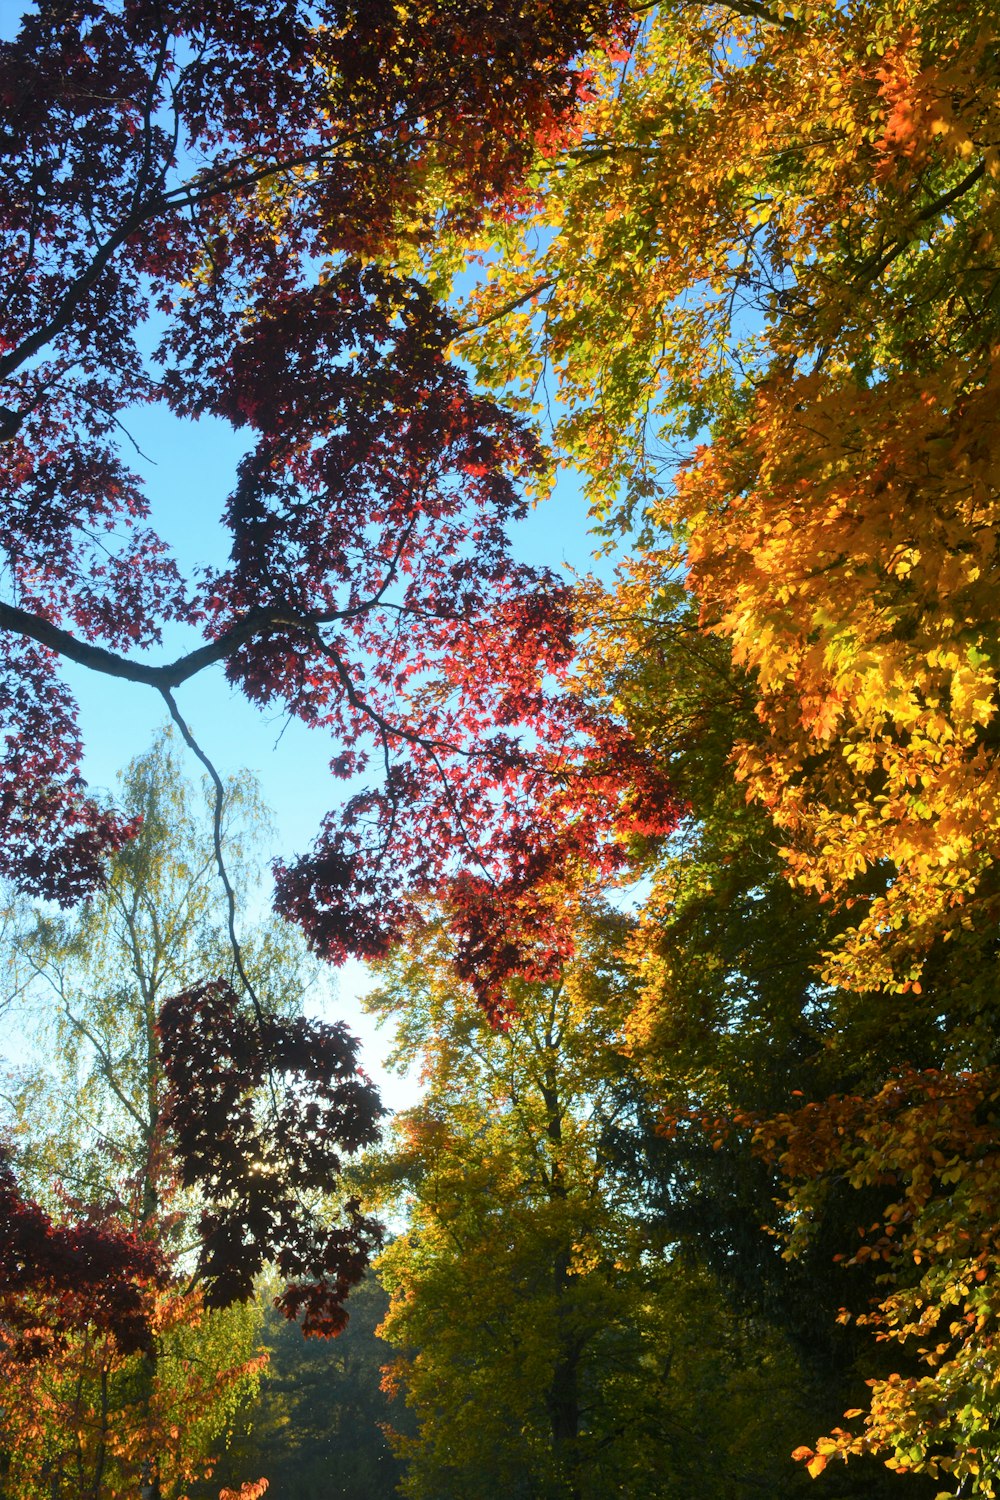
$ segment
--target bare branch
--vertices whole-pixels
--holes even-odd
[[[217,870],[226,895],[229,938],[236,968],[242,983],[253,1005],[258,1021],[264,1023],[264,1010],[244,965],[242,950],[236,930],[237,901],[225,862],[222,841],[222,827],[225,804],[225,788],[217,770],[208,756],[200,746],[179,710],[170,690],[164,687],[161,692],[171,716],[185,742],[206,770],[212,782],[215,793],[213,813],[213,836]]]

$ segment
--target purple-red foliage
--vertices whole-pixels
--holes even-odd
[[[272,1261],[289,1283],[278,1304],[288,1317],[302,1316],[305,1333],[334,1334],[347,1322],[343,1304],[350,1289],[362,1278],[372,1251],[380,1242],[379,1226],[360,1215],[355,1199],[344,1204],[339,1221],[329,1225],[313,1200],[334,1191],[344,1155],[376,1141],[381,1111],[375,1087],[357,1070],[357,1045],[343,1025],[254,1014],[224,981],[196,986],[163,1005],[159,1025],[164,1068],[169,1084],[164,1116],[175,1141],[182,1184],[197,1188],[202,1199],[200,1274],[205,1278],[207,1306],[224,1306],[251,1296],[254,1276]]]
[[[67,1332],[93,1325],[112,1334],[124,1353],[149,1347],[155,1292],[170,1281],[164,1257],[156,1245],[142,1241],[113,1222],[98,1220],[67,1225],[56,1224],[38,1205],[22,1196],[8,1159],[0,1151],[0,1314],[7,1346],[25,1358],[37,1357]]]
[[[45,896],[65,904],[83,897],[100,881],[106,855],[121,846],[135,831],[135,823],[100,808],[87,794],[79,768],[83,748],[76,730],[76,708],[71,696],[55,673],[52,654],[26,640],[6,640],[0,653],[0,720],[5,730],[5,754],[0,754],[0,873],[30,894]]]
[[[574,626],[566,590],[553,575],[515,562],[506,529],[525,510],[519,483],[540,461],[534,439],[448,361],[453,326],[420,287],[369,264],[397,230],[429,235],[438,206],[419,199],[429,169],[448,175],[456,215],[467,220],[517,194],[536,139],[558,140],[587,81],[573,61],[590,38],[631,24],[621,0],[455,0],[427,6],[351,0],[46,0],[0,48],[0,479],[4,509],[0,540],[0,870],[30,892],[71,902],[100,883],[103,858],[131,829],[86,797],[73,701],[59,674],[62,659],[166,691],[215,660],[254,702],[275,705],[330,734],[333,773],[371,781],[322,822],[314,850],[278,872],[278,903],[327,957],[380,954],[413,916],[415,900],[452,889],[465,964],[487,1006],[512,966],[550,965],[571,939],[549,890],[565,872],[613,873],[631,835],[668,827],[677,813],[668,790],[619,731],[591,721],[566,685]],[[262,1259],[274,1255],[290,1283],[283,1304],[319,1331],[332,1331],[376,1233],[349,1204],[333,1230],[303,1212],[301,1197],[330,1188],[343,1150],[372,1137],[377,1107],[339,1030],[245,1016],[227,990],[204,985],[166,1008],[163,1037],[185,1177],[206,1199],[204,1271],[217,1301],[244,1295]],[[233,537],[230,562],[214,576],[187,580],[148,524],[148,501],[126,443],[128,407],[163,400],[180,418],[218,417],[247,432],[253,444],[220,508]],[[177,662],[150,662],[165,625],[197,633]],[[158,348],[150,360],[143,325],[156,312]]]
[[[364,264],[406,222],[408,235],[434,232],[420,217],[420,188],[430,166],[450,179],[453,212],[472,218],[519,188],[536,139],[569,129],[586,77],[575,62],[586,42],[632,24],[622,0],[454,0],[439,6],[262,0],[258,3],[45,3],[0,50],[0,126],[6,153],[0,208],[5,320],[0,336],[0,476],[5,496],[3,555],[8,594],[0,604],[0,663],[6,731],[0,781],[0,864],[31,891],[70,901],[100,881],[100,858],[129,832],[84,797],[72,702],[58,675],[61,655],[102,671],[170,689],[214,659],[252,700],[281,707],[331,734],[334,773],[369,776],[372,785],[323,822],[314,851],[279,874],[280,904],[329,957],[381,952],[410,915],[412,899],[456,879],[521,890],[529,872],[617,834],[599,810],[610,778],[592,734],[563,688],[574,626],[565,587],[550,573],[515,562],[506,529],[525,510],[519,483],[540,461],[533,437],[492,401],[475,394],[446,353],[455,329],[423,288]],[[147,524],[148,504],[119,423],[130,404],[163,399],[180,417],[220,417],[253,437],[223,512],[233,538],[230,565],[191,586]],[[136,659],[169,622],[198,630],[200,642],[175,664]],[[162,323],[156,358],[145,355],[141,327],[155,308]],[[559,797],[551,791],[576,777],[578,810]],[[510,902],[496,899],[496,922],[510,928]],[[623,755],[613,804],[628,779]]]

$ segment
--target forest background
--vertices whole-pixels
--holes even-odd
[[[2,417],[6,474],[4,872],[20,888],[7,929],[16,985],[49,987],[52,1076],[14,1089],[2,1187],[5,1486],[12,1496],[191,1492],[227,1433],[229,1454],[212,1478],[257,1494],[281,1426],[313,1430],[295,1378],[240,1438],[259,1377],[254,1285],[310,1333],[337,1334],[350,1287],[360,1318],[332,1344],[294,1344],[268,1313],[278,1371],[322,1371],[339,1478],[298,1475],[299,1492],[434,1495],[795,1495],[816,1480],[832,1495],[994,1495],[997,1486],[996,601],[997,37],[990,9],[920,3],[701,6],[329,6],[326,30],[300,11],[44,5],[0,59],[13,176],[2,205],[10,251]],[[255,705],[331,733],[348,800],[326,817],[310,852],[277,867],[277,905],[320,959],[378,964],[370,1010],[396,1024],[398,1060],[422,1071],[423,1092],[381,1138],[377,1102],[343,1028],[303,1013],[307,949],[248,901],[253,786],[224,782],[174,691],[217,664]],[[248,435],[225,514],[233,551],[190,585],[145,525],[147,498],[123,456],[136,400]],[[177,735],[131,767],[115,803],[87,801],[61,661],[157,690]],[[617,568],[566,587],[510,550],[528,496],[545,496],[559,462],[574,468]],[[385,1360],[372,1331],[384,1313],[393,1456],[342,1418]],[[183,742],[207,774],[202,812],[175,759]],[[154,352],[141,332],[151,297],[165,323]]]

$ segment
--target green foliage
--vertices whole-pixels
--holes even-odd
[[[390,1386],[404,1395],[418,1425],[393,1440],[407,1467],[401,1491],[417,1500],[473,1500],[494,1489],[505,1495],[590,1500],[612,1494],[673,1500],[695,1492],[712,1500],[797,1491],[800,1481],[788,1457],[801,1410],[799,1368],[786,1340],[759,1318],[733,1313],[713,1276],[669,1252],[655,1223],[644,1220],[635,1181],[612,1164],[611,1137],[633,1108],[634,1082],[623,1029],[633,998],[620,957],[629,923],[609,910],[579,912],[580,954],[554,986],[518,984],[509,1029],[493,1029],[450,972],[447,940],[433,926],[411,954],[398,958],[370,1003],[377,1012],[398,1018],[399,1061],[421,1063],[427,1091],[421,1105],[396,1118],[392,1143],[363,1170],[364,1186],[377,1203],[407,1215],[407,1226],[380,1259],[378,1273],[393,1297],[382,1333],[399,1351],[388,1372]]]
[[[22,1066],[8,1103],[21,1176],[43,1199],[58,1181],[60,1193],[117,1209],[136,1230],[156,1211],[171,1169],[163,1157],[160,1123],[163,1082],[156,1025],[163,1000],[201,979],[222,977],[239,988],[224,896],[218,880],[212,827],[213,791],[207,784],[197,788],[186,781],[168,729],[121,776],[120,804],[129,817],[142,819],[139,831],[110,862],[107,886],[68,917],[36,908],[8,938],[8,982],[36,1040],[33,1060]],[[316,970],[301,939],[284,924],[272,919],[257,925],[242,940],[245,966],[263,1002],[285,1012],[297,1012]],[[227,869],[242,904],[252,899],[269,818],[253,780],[245,777],[228,785],[223,835]]]
[[[381,1388],[381,1369],[393,1351],[375,1333],[388,1308],[388,1299],[372,1274],[350,1295],[348,1328],[334,1340],[303,1339],[297,1327],[280,1317],[269,1303],[268,1289],[264,1287],[263,1341],[269,1357],[257,1399],[243,1408],[211,1483],[192,1489],[191,1500],[215,1500],[219,1484],[234,1486],[249,1474],[267,1474],[269,1500],[382,1500],[393,1492],[402,1472],[383,1430],[387,1422],[406,1428],[407,1415],[399,1402],[389,1402]]]

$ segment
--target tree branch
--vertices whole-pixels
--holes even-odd
[[[266,635],[281,629],[300,629],[310,631],[319,625],[355,617],[374,607],[377,601],[367,601],[346,610],[298,614],[293,611],[264,607],[250,611],[217,638],[169,663],[157,666],[130,659],[104,647],[84,641],[43,617],[7,603],[0,603],[0,629],[28,637],[65,658],[99,673],[168,691],[179,686],[204,669],[226,659],[236,648],[259,635]]]
[[[777,7],[773,8],[756,0],[712,0],[722,8],[744,17],[757,19],[771,25],[776,25],[786,29],[801,27],[802,23],[793,15],[781,12]]]
[[[934,200],[914,216],[913,223],[919,225],[944,213],[983,177],[985,170],[985,160],[981,160],[956,186]],[[889,250],[868,267],[862,269],[861,279],[876,281],[912,241],[908,236],[899,236],[893,242]]]
[[[235,892],[229,877],[222,846],[222,824],[225,805],[225,788],[217,770],[205,751],[201,748],[180,712],[169,688],[162,688],[161,692],[171,716],[185,742],[206,770],[213,784],[215,794],[213,812],[213,837],[217,869],[226,895],[229,939],[236,969],[254,1008],[258,1021],[262,1023],[265,1019],[263,1007],[244,966],[242,950],[236,930],[237,901]],[[272,1079],[272,1097],[274,1092]]]
[[[494,312],[480,321],[469,325],[460,325],[458,331],[462,337],[478,331],[505,317],[555,285],[559,279],[558,275],[552,275],[544,279],[526,291],[507,302]]]

